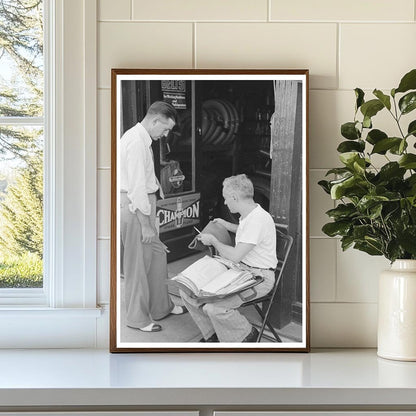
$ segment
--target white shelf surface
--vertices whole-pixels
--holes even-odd
[[[300,406],[304,405],[335,406],[416,406],[416,362],[401,362],[387,360],[377,357],[375,350],[316,350],[309,353],[148,353],[111,354],[104,350],[56,350],[0,350],[0,408],[60,406],[217,406]]]

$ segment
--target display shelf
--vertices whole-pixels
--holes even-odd
[[[416,410],[416,363],[391,361],[377,357],[375,350],[314,350],[310,353],[171,353],[111,354],[103,350],[4,350],[0,351],[0,410],[67,409],[75,406],[79,409],[112,409],[120,407],[134,409],[192,407],[196,409],[219,409],[264,408],[289,410],[304,407],[320,409],[336,409],[352,407],[356,409],[399,409]]]

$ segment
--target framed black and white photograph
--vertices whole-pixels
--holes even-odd
[[[309,256],[308,233],[308,70],[181,70],[113,69],[111,89],[112,105],[111,253],[110,352],[142,352],[309,351]]]

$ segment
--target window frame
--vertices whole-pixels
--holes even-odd
[[[50,38],[53,32],[50,27],[52,20],[50,17],[53,5],[53,0],[43,0],[43,23],[44,31],[43,35],[44,45],[44,54],[43,58],[44,74],[43,109],[43,116],[30,117],[20,117],[0,116],[0,125],[7,125],[13,127],[27,127],[31,126],[43,128],[44,141],[43,174],[43,196],[44,200],[43,219],[43,232],[44,250],[46,254],[53,243],[49,241],[48,225],[50,208],[48,208],[51,199],[46,191],[47,184],[49,180],[54,175],[49,175],[49,164],[51,160],[49,153],[50,146],[48,145],[50,134],[50,121],[53,120],[53,114],[48,114],[54,109],[49,103],[54,93],[51,89],[51,83],[48,77],[53,76],[53,70],[51,71],[53,59],[51,55]],[[47,259],[43,261],[43,288],[10,288],[0,289],[0,306],[5,305],[34,305],[46,306],[49,302],[48,290],[49,286],[50,267],[49,260],[52,256],[47,255]]]
[[[97,343],[97,328],[104,325],[98,322],[101,312],[96,303],[96,224],[97,214],[96,191],[97,186],[96,135],[96,101],[97,97],[96,54],[97,0],[44,0],[45,20],[45,44],[49,47],[45,54],[45,134],[55,140],[45,140],[44,184],[45,248],[44,268],[45,282],[43,289],[31,289],[26,293],[15,288],[0,294],[0,333],[7,334],[0,341],[0,347],[95,347]],[[61,337],[56,337],[65,326]]]

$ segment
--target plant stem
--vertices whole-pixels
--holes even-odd
[[[396,123],[399,129],[401,135],[405,140],[405,135],[404,135],[400,125],[399,119],[400,120],[402,114],[401,113],[399,117],[398,115],[397,106],[395,98],[393,98],[394,107],[395,111],[395,115],[393,114],[391,110],[389,110],[389,112],[392,116]]]
[[[383,223],[383,227],[385,231],[386,235],[389,241],[390,239],[391,241],[391,237],[392,237],[390,232],[388,228],[385,223],[384,219],[380,213],[381,222]]]

